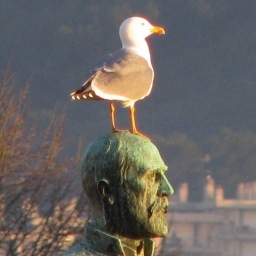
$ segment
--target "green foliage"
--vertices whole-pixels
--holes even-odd
[[[226,192],[227,197],[234,196],[239,182],[246,182],[256,180],[256,171],[255,173],[256,159],[255,155],[256,149],[256,134],[251,131],[246,131],[236,132],[231,130],[227,128],[223,128],[215,135],[208,139],[208,144],[209,152],[211,156],[211,161],[210,165],[212,172],[213,176],[218,184],[222,185]]]
[[[201,150],[199,145],[194,141],[184,134],[180,133],[175,133],[168,137],[157,137],[158,143],[164,148],[164,152],[168,152],[168,155],[165,155],[165,159],[170,165],[168,176],[169,175],[171,182],[177,188],[180,183],[184,182],[188,182],[190,187],[190,200],[196,201],[201,199],[203,182],[205,177],[205,173],[203,167],[203,159]]]

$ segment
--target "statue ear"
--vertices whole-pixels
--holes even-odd
[[[115,200],[113,193],[108,181],[104,179],[99,181],[98,180],[97,189],[97,190],[100,196],[103,200],[105,202],[110,205],[113,205]]]

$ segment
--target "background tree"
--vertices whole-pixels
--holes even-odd
[[[0,204],[0,254],[9,255],[54,255],[69,246],[82,232],[86,214],[80,219],[81,215],[86,213],[86,203],[80,189],[76,189],[75,179],[70,179],[70,175],[79,176],[75,168],[79,154],[77,158],[61,159],[60,154],[61,150],[64,146],[62,137],[64,115],[54,116],[48,127],[42,130],[35,123],[40,120],[34,120],[34,124],[27,123],[26,115],[29,111],[26,102],[27,86],[20,91],[15,90],[14,78],[5,70],[2,74],[0,85]]]

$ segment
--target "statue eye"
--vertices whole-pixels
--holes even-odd
[[[155,182],[159,182],[161,174],[159,173],[155,173]]]
[[[158,172],[154,170],[152,170],[150,174],[150,176],[153,182],[154,181],[155,182],[159,182],[161,174]]]

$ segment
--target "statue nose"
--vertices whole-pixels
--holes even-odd
[[[164,173],[161,173],[161,179],[157,195],[160,196],[168,196],[173,194],[174,192],[174,191],[173,187],[172,187]]]

